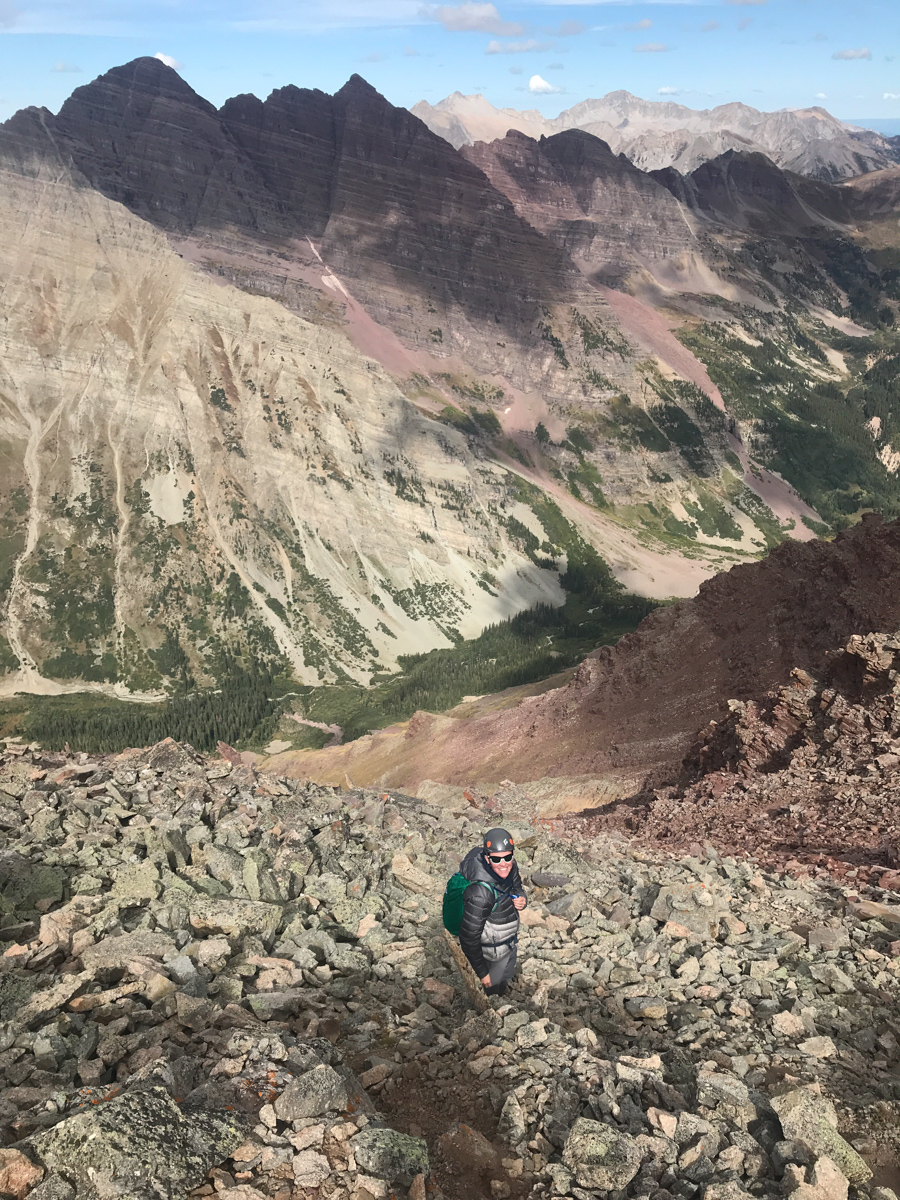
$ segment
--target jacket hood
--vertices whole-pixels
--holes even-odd
[[[488,882],[501,891],[508,892],[508,887],[514,880],[516,872],[511,872],[509,877],[504,880],[495,874],[484,860],[484,853],[482,847],[476,847],[469,851],[460,864],[460,872],[467,879],[472,882],[480,880]]]

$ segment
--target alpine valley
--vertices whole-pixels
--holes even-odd
[[[86,691],[146,701],[223,685],[252,668],[263,690],[297,688],[298,732],[325,740],[346,721],[312,711],[311,695],[369,696],[369,686],[395,687],[395,705],[356,714],[357,734],[435,702],[411,687],[397,699],[398,667],[409,680],[431,650],[444,654],[444,708],[473,692],[537,682],[635,627],[657,603],[694,595],[704,580],[790,540],[829,537],[871,511],[900,516],[900,338],[894,329],[900,290],[900,172],[893,143],[819,116],[729,114],[747,148],[711,136],[715,113],[692,129],[708,150],[641,156],[595,136],[622,98],[594,102],[557,130],[506,128],[490,142],[440,136],[433,112],[395,108],[356,75],[335,96],[287,85],[263,100],[241,94],[217,110],[159,60],[141,57],[76,90],[58,113],[26,108],[0,127],[0,686],[4,695]],[[795,125],[816,135],[799,147]]]

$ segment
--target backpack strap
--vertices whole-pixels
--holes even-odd
[[[492,894],[494,898],[494,902],[492,906],[491,913],[493,912],[500,900],[500,896],[496,887],[488,881],[484,880],[475,880],[470,882],[486,887]]]

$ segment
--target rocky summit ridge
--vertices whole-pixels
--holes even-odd
[[[225,1200],[366,1200],[473,1196],[738,1200],[745,1196],[889,1200],[898,1151],[898,969],[890,890],[786,873],[699,847],[677,859],[628,841],[519,819],[512,799],[505,810],[425,803],[400,794],[316,787],[207,759],[174,742],[90,761],[8,741],[0,759],[0,1076],[0,1192],[24,1200],[221,1196]],[[529,899],[520,936],[520,973],[506,998],[476,1007],[439,927],[442,882],[487,824],[500,819],[512,828]]]

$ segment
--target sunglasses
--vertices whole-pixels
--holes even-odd
[[[502,855],[489,855],[487,856],[490,862],[496,864],[507,862],[511,862],[513,858],[513,853],[512,852]]]

